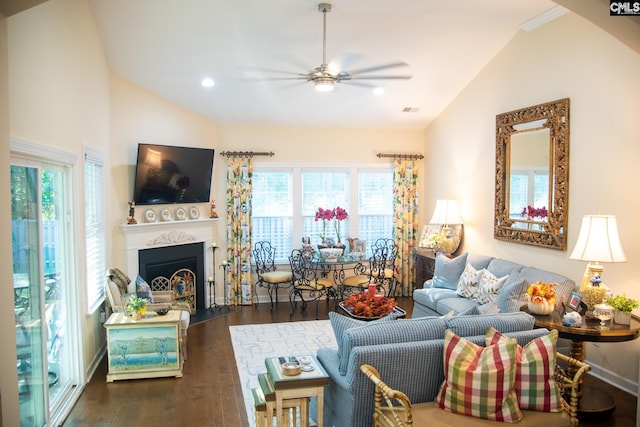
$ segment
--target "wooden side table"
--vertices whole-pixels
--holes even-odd
[[[148,313],[145,318],[136,321],[123,313],[113,313],[104,325],[107,331],[108,357],[108,372],[106,378],[107,382],[123,379],[136,379],[174,376],[182,378],[182,355],[180,351],[180,310],[170,310],[166,315],[160,316],[154,313]]]
[[[273,357],[265,359],[265,364],[275,392],[275,401],[271,401],[267,400],[267,414],[273,414],[275,406],[276,420],[276,426],[282,426],[281,421],[283,417],[283,400],[316,397],[317,405],[316,403],[317,411],[316,417],[318,426],[323,426],[324,387],[329,384],[329,377],[325,370],[314,355],[310,355],[311,365],[316,369],[307,372],[303,371],[299,375],[293,376],[287,376],[283,375],[280,362],[278,357]],[[301,425],[305,425],[304,419]]]
[[[414,248],[414,257],[415,263],[414,265],[416,282],[414,288],[422,288],[425,281],[433,278],[435,267],[435,259],[436,255],[434,251],[424,248]]]
[[[570,356],[584,362],[584,342],[621,342],[633,340],[640,336],[640,321],[632,316],[630,325],[615,324],[612,320],[607,323],[608,329],[597,329],[600,320],[594,319],[589,319],[583,316],[581,327],[570,327],[562,325],[562,313],[557,310],[549,315],[536,315],[529,313],[526,304],[521,310],[533,315],[535,319],[535,326],[558,330],[560,337],[571,340]],[[592,388],[582,388],[578,412],[582,414],[605,414],[615,411],[615,401],[612,397],[600,390]]]

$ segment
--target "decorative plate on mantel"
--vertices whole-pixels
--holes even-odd
[[[198,219],[200,214],[200,213],[199,209],[195,206],[191,206],[189,209],[189,215],[190,219]]]
[[[175,216],[177,220],[185,220],[186,218],[186,210],[182,207],[178,207],[175,212]]]
[[[156,213],[153,209],[146,209],[144,213],[144,216],[145,222],[150,223],[156,222],[157,218]]]
[[[164,221],[169,221],[173,220],[171,211],[167,208],[165,208],[160,211],[160,216],[163,222]]]

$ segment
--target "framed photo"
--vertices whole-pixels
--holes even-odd
[[[355,243],[355,252],[360,252],[365,253],[366,251],[366,240],[364,240],[358,239]]]
[[[579,311],[581,300],[582,302],[582,297],[579,293],[573,292],[572,292],[569,299],[567,304],[569,307],[575,311]]]

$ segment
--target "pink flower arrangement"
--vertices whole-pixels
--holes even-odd
[[[546,207],[536,208],[532,207],[534,206],[529,205],[522,210],[521,216],[524,217],[526,216],[529,219],[538,217],[542,218],[546,218],[548,215],[548,211]]]
[[[346,210],[338,206],[336,208],[330,209],[325,209],[321,207],[318,208],[315,214],[315,221],[323,221],[323,231],[320,236],[323,243],[325,242],[326,238],[326,228],[329,221],[335,220],[335,227],[337,239],[338,243],[341,243],[340,228],[340,222],[348,218],[348,214]]]

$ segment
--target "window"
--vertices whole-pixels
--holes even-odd
[[[253,181],[252,210],[252,242],[269,241],[276,249],[276,259],[287,260],[292,249],[293,223],[292,176],[291,170],[282,171],[256,172],[254,168]]]
[[[520,219],[523,217],[522,212],[529,206],[536,208],[549,208],[549,175],[547,171],[527,170],[513,170],[510,176],[509,217],[516,219]]]
[[[93,313],[100,305],[104,298],[104,275],[106,270],[105,247],[104,202],[103,177],[103,163],[101,154],[85,146],[84,155],[85,226],[86,274],[87,300],[88,313]]]
[[[302,237],[309,237],[313,245],[319,244],[321,240],[320,236],[323,232],[323,223],[315,220],[315,213],[319,207],[330,209],[340,206],[348,211],[350,217],[340,224],[341,241],[346,244],[347,237],[357,237],[367,241],[367,246],[382,237],[391,238],[393,233],[393,171],[391,165],[372,165],[344,167],[320,167],[313,165],[303,165],[292,167],[282,167],[270,164],[254,164],[252,214],[252,242],[269,240],[276,249],[276,260],[281,263],[288,263],[288,258],[293,248],[300,248]],[[336,237],[335,223],[327,225],[326,233],[328,237]]]

